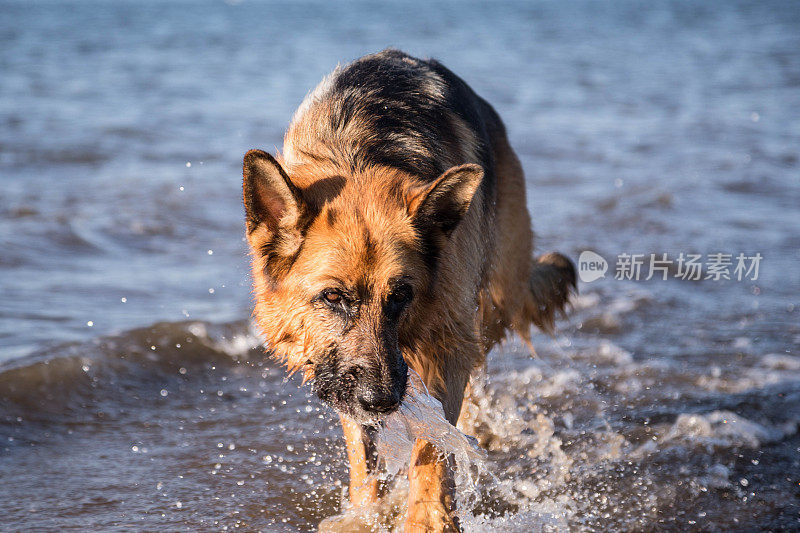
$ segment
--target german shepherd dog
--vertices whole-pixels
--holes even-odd
[[[513,330],[529,343],[531,323],[550,332],[556,313],[562,313],[576,282],[574,265],[560,253],[549,253],[535,259],[523,172],[496,111],[463,81],[436,60],[421,60],[392,49],[362,58],[329,74],[301,103],[286,134],[282,156],[251,149],[243,158],[243,188],[247,239],[251,250],[256,319],[271,352],[293,372],[300,369],[320,399],[340,413],[350,462],[350,498],[352,507],[374,503],[380,494],[371,428],[403,401],[409,367],[416,371],[443,407],[448,420],[456,425],[471,372],[483,363],[487,352]],[[450,461],[426,441],[417,440],[412,452],[405,531],[458,531],[454,510],[454,485]]]

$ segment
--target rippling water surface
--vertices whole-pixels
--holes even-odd
[[[558,249],[575,258],[591,249],[611,262],[606,277],[582,286],[573,312],[554,338],[535,335],[536,359],[513,340],[491,353],[486,373],[476,378],[466,427],[489,453],[478,503],[461,514],[471,531],[707,531],[800,530],[800,268],[800,10],[794,1],[644,4],[623,2],[437,3],[410,1],[398,5],[240,2],[0,2],[0,6],[0,521],[5,529],[308,530],[341,510],[348,472],[336,417],[264,356],[247,319],[251,303],[240,199],[240,156],[252,146],[273,151],[301,97],[334,65],[390,45],[442,60],[499,109],[525,168],[539,250]],[[685,281],[678,278],[622,281],[613,279],[618,254],[762,254],[758,279]]]

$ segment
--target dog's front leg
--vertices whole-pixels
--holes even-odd
[[[351,506],[355,507],[368,505],[377,501],[379,486],[377,474],[377,459],[371,437],[363,427],[344,416],[340,416],[345,438],[350,467],[350,478],[349,493]]]
[[[451,465],[452,459],[445,458],[432,444],[419,438],[414,445],[409,473],[409,489],[408,510],[405,525],[405,533],[440,532],[456,532],[460,531],[455,514],[455,489]]]
[[[409,487],[408,510],[405,525],[405,533],[440,532],[459,532],[460,528],[456,517],[455,486],[453,469],[454,461],[452,456],[445,457],[435,446],[424,440],[418,438],[413,447],[409,472]],[[447,391],[441,398],[446,417],[451,424],[455,425],[458,419],[468,378],[468,372],[452,372],[449,379],[445,378]]]

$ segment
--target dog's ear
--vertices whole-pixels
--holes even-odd
[[[476,164],[466,164],[450,168],[430,184],[413,187],[406,193],[406,204],[409,215],[416,221],[425,225],[432,225],[439,228],[447,237],[451,234],[468,210],[477,189],[482,181],[484,173],[482,167]]]
[[[270,155],[260,150],[251,150],[244,156],[243,171],[243,194],[246,216],[248,240],[253,251],[264,259],[264,273],[275,282],[288,271],[302,242],[300,219],[308,209],[302,198],[300,189],[294,185],[279,163]]]
[[[256,229],[259,225],[264,224],[271,233],[277,233],[280,229],[293,227],[297,224],[301,203],[301,197],[299,189],[294,185],[278,162],[269,154],[263,151],[254,149],[247,152],[243,162],[243,195],[248,233]]]

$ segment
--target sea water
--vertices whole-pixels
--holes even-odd
[[[552,338],[532,331],[537,357],[513,337],[490,352],[486,372],[475,377],[459,428],[479,441],[490,476],[471,471],[480,498],[461,508],[462,524],[474,531],[790,531],[798,529],[800,363],[798,222],[800,155],[800,4],[781,0],[713,2],[473,1],[338,2],[196,1],[2,0],[0,9],[0,523],[9,530],[215,530],[308,531],[345,509],[348,469],[339,418],[267,356],[248,319],[252,304],[241,198],[241,158],[250,147],[276,151],[295,106],[334,65],[389,46],[440,59],[498,110],[526,174],[526,197],[537,236],[536,253],[557,249],[575,260],[589,249],[609,262],[604,277],[579,284],[580,295]],[[759,279],[680,279],[676,266],[647,280],[650,254],[762,254]],[[647,256],[639,280],[616,277],[620,254]]]

